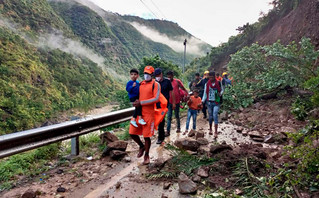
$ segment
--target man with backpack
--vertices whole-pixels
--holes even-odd
[[[168,113],[167,130],[165,136],[169,136],[170,135],[171,125],[172,115],[172,111],[174,110],[177,123],[177,128],[176,133],[180,133],[181,132],[180,123],[180,119],[179,114],[180,104],[181,98],[179,89],[181,89],[188,93],[181,81],[178,79],[174,78],[174,74],[173,71],[168,71],[167,74],[168,79],[170,80],[173,87],[173,90],[174,94],[170,95],[168,109]],[[175,107],[174,109],[173,96],[175,96]]]

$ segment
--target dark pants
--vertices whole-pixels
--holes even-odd
[[[137,118],[137,116],[142,116],[142,106],[140,105],[139,107],[135,107],[135,110],[133,116],[135,118]],[[137,96],[135,97],[130,98],[130,102],[134,102],[140,98]]]
[[[203,104],[202,112],[203,112],[205,119],[207,116],[207,109],[206,100]]]
[[[205,118],[207,117],[207,109],[206,100],[203,104],[203,106],[202,111]],[[202,98],[203,98],[203,93],[204,95],[203,91],[202,91],[199,96]]]
[[[165,123],[165,116],[164,118],[160,124],[158,126],[158,140],[163,141],[164,141],[165,137],[165,133],[164,129]]]
[[[172,108],[172,104],[169,103],[168,106],[168,111],[167,116],[168,114],[167,128],[167,132],[169,133],[171,129],[172,113],[173,109]],[[180,130],[180,119],[179,115],[180,105],[178,102],[178,105],[177,103],[174,111],[175,112],[175,116],[177,123],[177,130]]]

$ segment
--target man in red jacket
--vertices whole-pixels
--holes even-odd
[[[188,92],[185,88],[181,81],[178,79],[174,78],[174,74],[173,71],[168,71],[167,74],[168,79],[170,79],[172,85],[175,98],[175,103],[174,105],[172,94],[169,99],[168,110],[168,114],[167,112],[168,117],[167,126],[167,130],[165,136],[169,136],[170,134],[171,126],[172,114],[173,109],[174,111],[177,124],[177,128],[176,133],[180,133],[181,132],[180,127],[180,121],[179,112],[181,96],[180,95],[179,89],[181,89],[187,92]]]

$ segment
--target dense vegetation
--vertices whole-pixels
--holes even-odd
[[[117,16],[110,17],[109,15],[100,16],[96,13],[88,8],[77,3],[55,2],[53,1],[49,3],[53,8],[71,28],[75,34],[79,37],[83,43],[96,51],[104,57],[106,57],[106,65],[109,66],[116,67],[117,72],[124,74],[134,65],[137,65],[144,56],[152,56],[157,54],[164,59],[172,61],[173,63],[181,65],[183,60],[183,54],[176,52],[169,47],[163,44],[154,42],[145,37],[126,21],[127,17]],[[149,21],[137,17],[133,17],[134,20],[139,22],[142,24],[153,27],[154,25],[162,27],[161,30],[168,34],[177,31],[176,35],[185,33],[186,31],[170,22],[164,21]],[[189,63],[194,56],[192,55],[187,55],[187,63]],[[112,25],[108,27],[105,21],[109,21]]]
[[[233,108],[246,107],[259,98],[266,94],[280,94],[280,92],[288,92],[292,87],[307,88],[316,93],[317,92],[315,83],[318,78],[319,72],[315,63],[319,55],[319,51],[315,50],[309,39],[303,38],[299,45],[293,42],[289,45],[285,46],[278,42],[268,46],[261,46],[257,44],[254,44],[250,47],[246,47],[231,56],[231,60],[228,65],[229,71],[234,74],[234,80],[235,82],[232,89],[227,89],[225,95],[226,108]],[[318,105],[317,96],[316,94],[312,97],[313,105]]]
[[[165,77],[167,72],[169,71],[173,71],[174,73],[174,77],[178,78],[181,74],[181,71],[179,67],[171,62],[165,60],[160,58],[157,54],[156,56],[152,57],[145,57],[142,59],[142,63],[140,64],[138,69],[141,75],[143,74],[144,68],[146,65],[150,65],[154,67],[154,69],[159,68],[161,69],[164,76]]]
[[[49,32],[55,30],[59,30],[63,31],[65,35],[70,36],[74,36],[71,30],[57,14],[53,10],[46,0],[28,1],[30,0],[2,0],[0,3],[0,12],[2,16],[6,18],[11,20],[17,24],[30,36],[35,36],[35,33],[42,33]]]
[[[55,2],[51,2],[50,4],[57,13],[62,17],[66,24],[68,24],[74,33],[76,35],[80,38],[81,42],[101,55],[105,58],[105,64],[110,67],[110,65],[114,65],[117,71],[119,71],[123,73],[128,70],[129,66],[132,65],[137,64],[137,60],[130,57],[130,53],[124,45],[123,47],[118,39],[100,16],[89,8],[77,3]]]
[[[19,36],[5,29],[0,28],[0,102],[0,122],[1,134],[28,129],[37,125],[59,112],[72,108],[87,108],[95,104],[101,103],[106,101],[105,95],[115,88],[114,84],[96,64],[89,60],[75,57],[69,54],[56,50],[40,50],[30,45]]]

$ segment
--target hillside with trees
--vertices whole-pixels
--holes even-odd
[[[129,78],[128,72],[130,68],[137,67],[142,63],[144,57],[157,57],[180,66],[183,62],[183,52],[177,52],[165,44],[153,41],[142,34],[123,16],[102,10],[88,1],[69,1],[40,0],[36,1],[20,0],[2,0],[0,4],[0,79],[1,83],[0,102],[0,120],[1,134],[24,130],[40,126],[49,119],[53,118],[63,111],[74,109],[86,110],[100,104],[104,104],[113,98],[118,90],[124,89],[123,83]],[[176,24],[166,21],[150,21],[139,18],[139,22],[147,26],[166,27],[164,34],[175,31],[176,36],[192,36]],[[199,55],[187,54],[187,63],[194,57]],[[203,42],[203,46],[210,46]]]

